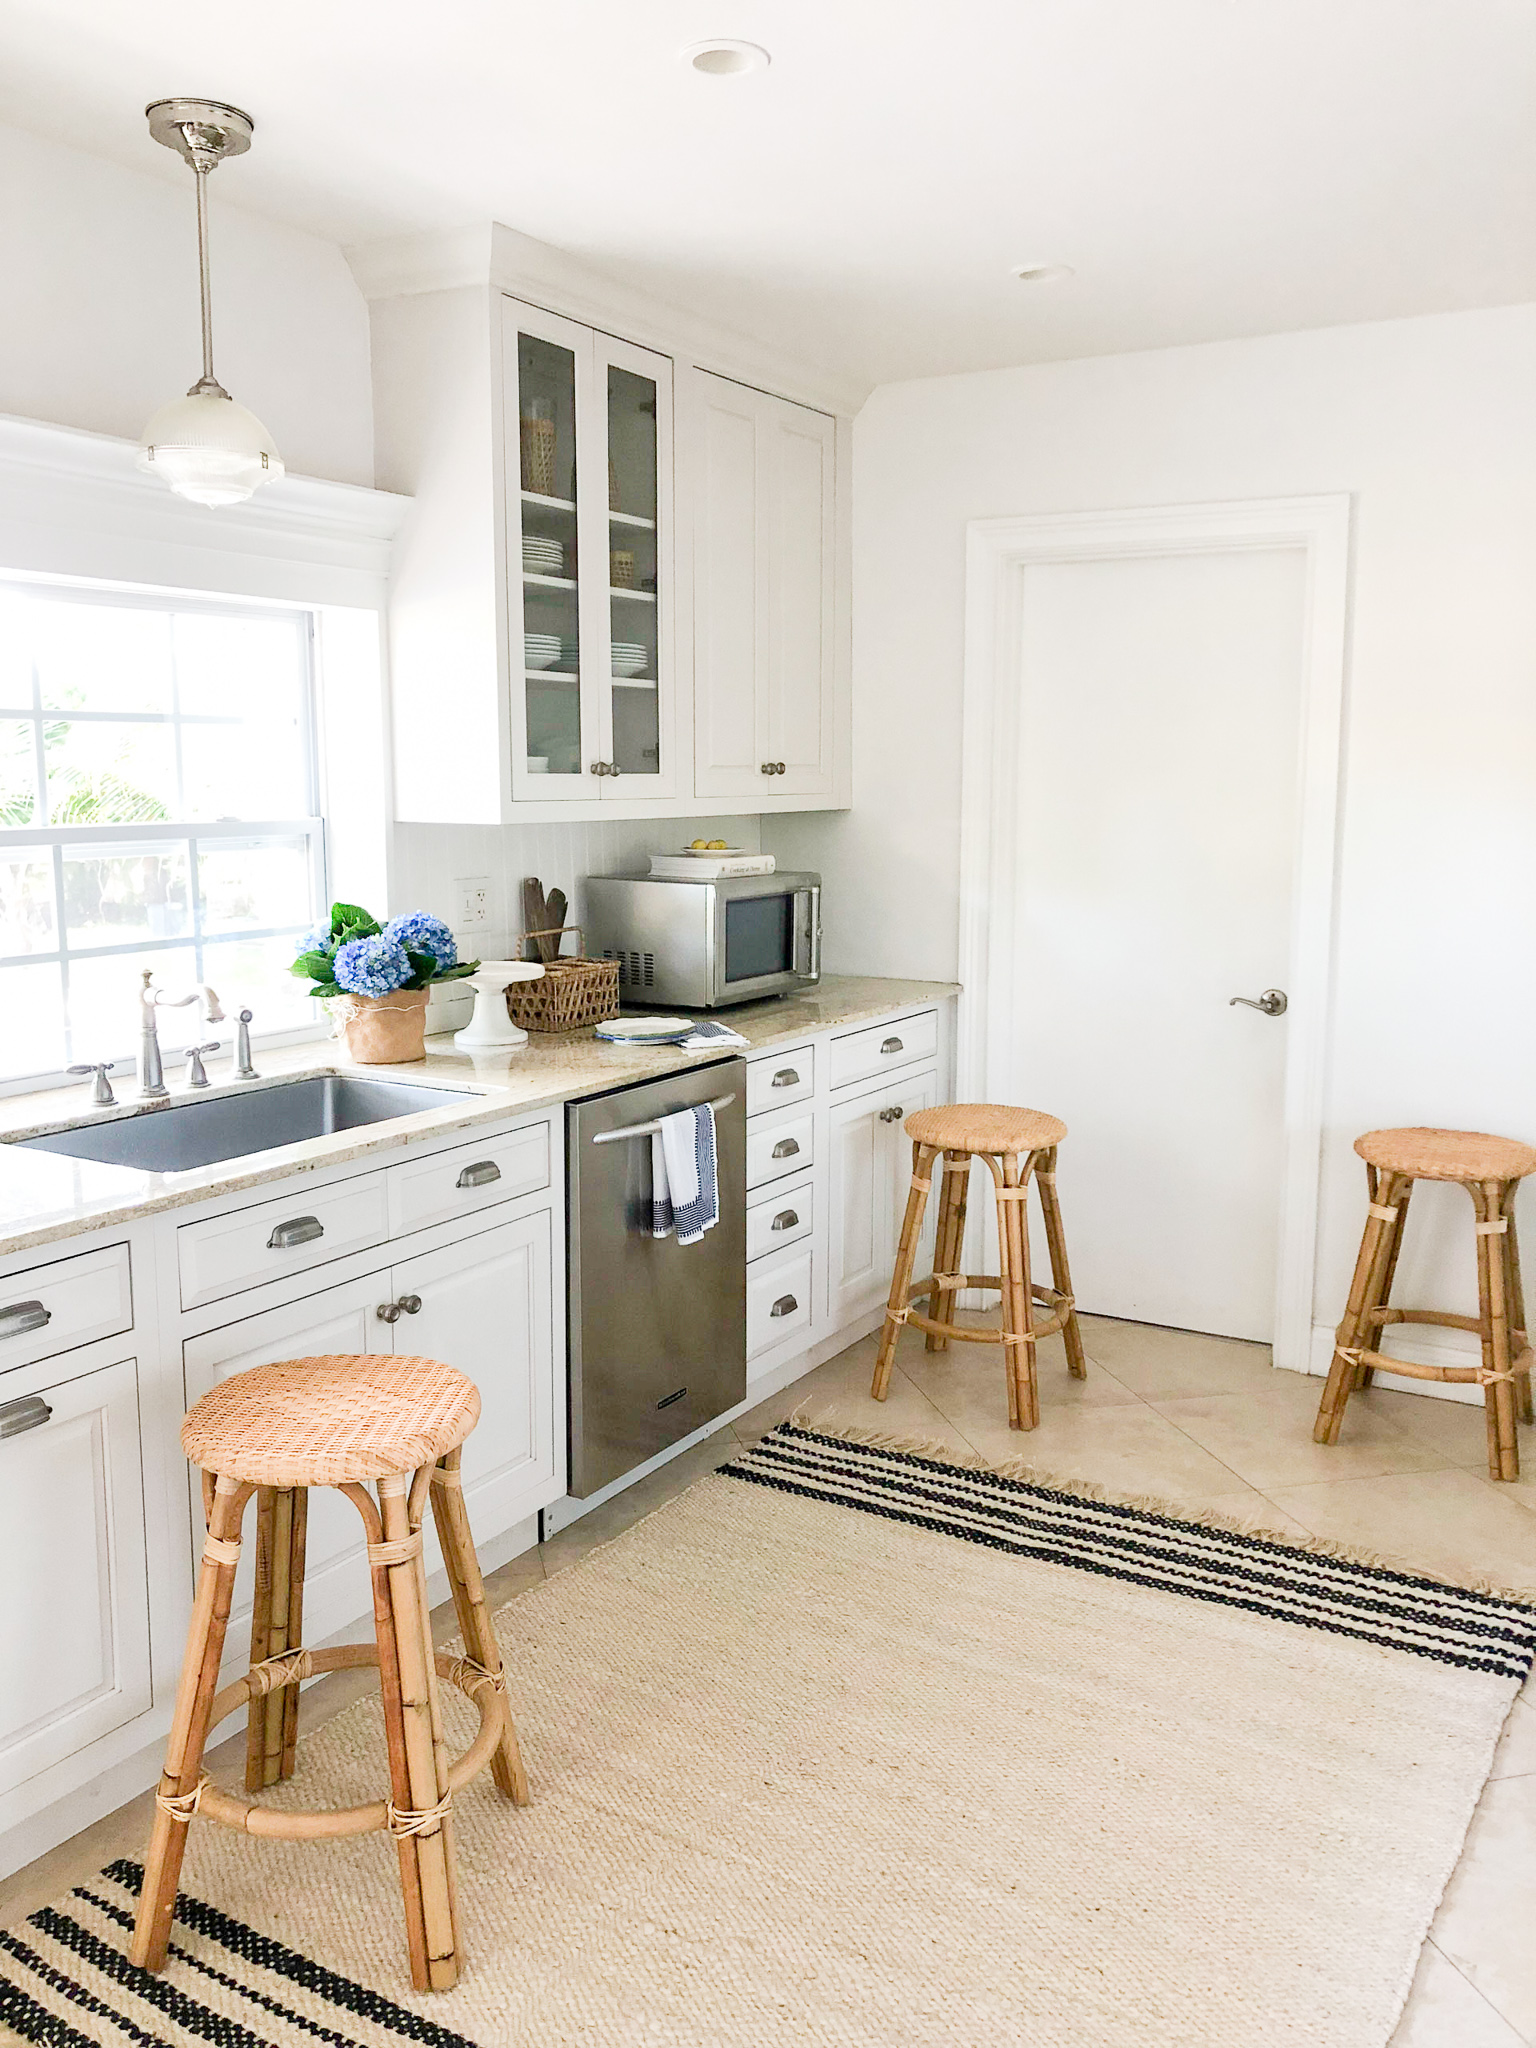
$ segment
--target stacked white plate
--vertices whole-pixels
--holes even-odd
[[[525,633],[525,664],[528,669],[539,670],[555,667],[560,658],[562,642],[559,634]]]
[[[523,569],[530,574],[561,576],[564,572],[564,546],[558,539],[538,535],[524,535],[522,541]]]
[[[613,642],[612,651],[612,671],[615,676],[626,678],[637,676],[648,666],[650,657],[648,648],[642,643]]]

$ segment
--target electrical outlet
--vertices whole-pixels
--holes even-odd
[[[492,885],[489,877],[459,879],[454,885],[459,893],[459,907],[456,925],[459,930],[468,931],[488,925],[491,920],[491,903]]]

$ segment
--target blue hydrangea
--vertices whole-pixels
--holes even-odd
[[[331,923],[327,922],[316,926],[304,934],[298,949],[300,955],[315,951],[330,952],[332,945]]]
[[[423,911],[415,911],[391,920],[384,928],[384,935],[411,952],[429,955],[434,959],[438,973],[457,965],[458,957],[454,934],[443,920]]]
[[[411,979],[412,971],[404,947],[386,932],[377,935],[351,940],[339,947],[334,956],[332,969],[337,985],[350,994],[382,997],[402,987]]]

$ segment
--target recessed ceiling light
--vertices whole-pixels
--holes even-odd
[[[681,53],[696,71],[707,76],[733,76],[766,69],[771,61],[769,52],[761,46],[745,41],[726,38],[718,38],[690,45]]]
[[[1071,277],[1075,274],[1072,266],[1060,263],[1036,262],[1014,266],[1012,274],[1017,280],[1027,283],[1048,283],[1062,281]]]

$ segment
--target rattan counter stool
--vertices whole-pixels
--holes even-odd
[[[182,1448],[201,1472],[207,1533],[131,1948],[132,1962],[155,1972],[165,1963],[188,1827],[195,1815],[262,1837],[321,1841],[387,1828],[397,1844],[412,1981],[419,1991],[453,1986],[462,1962],[451,1818],[452,1795],[490,1762],[498,1789],[521,1806],[529,1796],[461,1488],[460,1447],[480,1416],[479,1391],[466,1376],[430,1358],[335,1354],[264,1365],[229,1378],[197,1402],[182,1422]],[[327,1812],[279,1812],[216,1787],[201,1769],[208,1730],[248,1701],[246,1790],[254,1793],[294,1772],[299,1683],[313,1673],[377,1663],[391,1779],[389,1799]],[[300,1645],[307,1488],[332,1486],[352,1500],[364,1523],[373,1591],[376,1644],[309,1650]],[[252,1668],[216,1694],[247,1502],[258,1500]],[[467,1654],[432,1653],[421,1530],[429,1495]],[[446,1754],[438,1680],[458,1686],[480,1709],[479,1733],[460,1758]]]
[[[1516,1421],[1532,1421],[1531,1368],[1514,1213],[1519,1181],[1536,1171],[1536,1149],[1513,1139],[1427,1127],[1375,1130],[1357,1138],[1354,1149],[1366,1162],[1369,1208],[1345,1315],[1338,1326],[1332,1363],[1316,1420],[1313,1439],[1323,1445],[1337,1442],[1350,1393],[1371,1383],[1377,1363],[1405,1377],[1482,1386],[1484,1398],[1490,1475],[1496,1480],[1516,1481],[1520,1473]],[[1420,1179],[1460,1182],[1474,1202],[1480,1310],[1476,1318],[1436,1310],[1392,1308],[1388,1301],[1401,1247],[1413,1183]],[[1480,1336],[1482,1356],[1478,1366],[1435,1366],[1382,1356],[1379,1345],[1386,1325],[1423,1324],[1468,1331]]]
[[[871,1390],[875,1400],[885,1400],[899,1331],[910,1320],[925,1331],[928,1351],[945,1350],[950,1340],[999,1345],[1003,1348],[1010,1427],[1030,1431],[1039,1423],[1036,1348],[1041,1338],[1062,1331],[1072,1377],[1086,1377],[1086,1364],[1074,1303],[1055,1177],[1057,1148],[1068,1129],[1059,1119],[1035,1110],[988,1104],[955,1104],[914,1112],[903,1126],[913,1143],[913,1170]],[[997,1209],[1000,1273],[972,1276],[956,1270],[963,1253],[970,1164],[980,1156],[991,1172]],[[1031,1177],[1038,1185],[1054,1282],[1052,1289],[1031,1284],[1026,1205]],[[912,1272],[934,1165],[942,1153],[943,1171],[932,1276],[913,1284]],[[970,1287],[1001,1292],[1002,1329],[965,1328],[953,1321],[954,1294]],[[909,1305],[924,1292],[929,1296],[926,1315]],[[1052,1311],[1046,1320],[1033,1320],[1037,1301]]]

